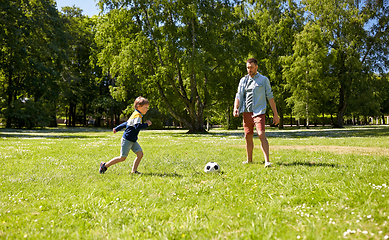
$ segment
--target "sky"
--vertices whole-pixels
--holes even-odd
[[[90,17],[94,15],[98,15],[99,11],[98,7],[96,5],[98,1],[99,0],[56,0],[58,10],[61,11],[61,8],[65,6],[71,6],[76,5],[74,6],[78,7],[83,10],[83,15],[87,15]]]

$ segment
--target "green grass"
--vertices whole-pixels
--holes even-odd
[[[114,134],[110,131],[87,128],[32,130],[14,130],[0,129],[0,158],[2,163],[0,170],[0,239],[339,239],[388,239],[389,233],[389,153],[389,126],[370,126],[339,129],[267,130],[271,151],[271,157],[274,167],[265,170],[258,139],[255,140],[255,164],[243,165],[245,155],[243,131],[212,130],[210,134],[189,135],[182,131],[141,131],[139,142],[145,152],[139,170],[145,174],[139,176],[129,175],[134,157],[132,153],[126,161],[113,166],[103,176],[98,173],[98,164],[119,155],[121,133]],[[223,170],[218,174],[204,174],[203,169],[208,161],[217,161]]]

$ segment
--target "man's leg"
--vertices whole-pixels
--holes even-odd
[[[247,112],[243,113],[243,124],[245,136],[246,144],[247,160],[248,161],[243,163],[252,163],[253,161],[253,154],[254,144],[253,140],[254,128],[254,122],[252,116],[253,115],[252,112]]]
[[[265,131],[262,131],[258,130],[257,132],[260,140],[261,142],[261,148],[263,152],[265,160],[265,163],[269,162],[269,145],[268,141],[266,137]]]
[[[253,139],[253,134],[245,134],[246,145],[247,159],[247,163],[252,163],[253,159],[252,161],[253,153],[254,146]]]

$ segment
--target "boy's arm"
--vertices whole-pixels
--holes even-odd
[[[141,130],[147,128],[150,124],[151,126],[151,121],[148,120],[144,123],[142,123],[142,119],[141,117],[137,117],[133,119],[132,120],[132,121],[134,129],[138,129]]]
[[[114,128],[114,133],[118,132],[119,131],[127,126],[127,122],[123,122],[123,123]]]
[[[133,126],[135,128],[133,129],[137,129],[141,130],[147,128],[149,126],[148,123],[138,123]]]

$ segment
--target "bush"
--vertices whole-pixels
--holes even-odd
[[[19,128],[25,128],[30,129],[40,127],[45,127],[49,125],[51,120],[49,112],[45,108],[41,102],[37,102],[30,100],[25,100],[23,101],[17,101],[13,102],[10,106],[2,110],[5,119],[10,119],[11,121],[12,127]]]

